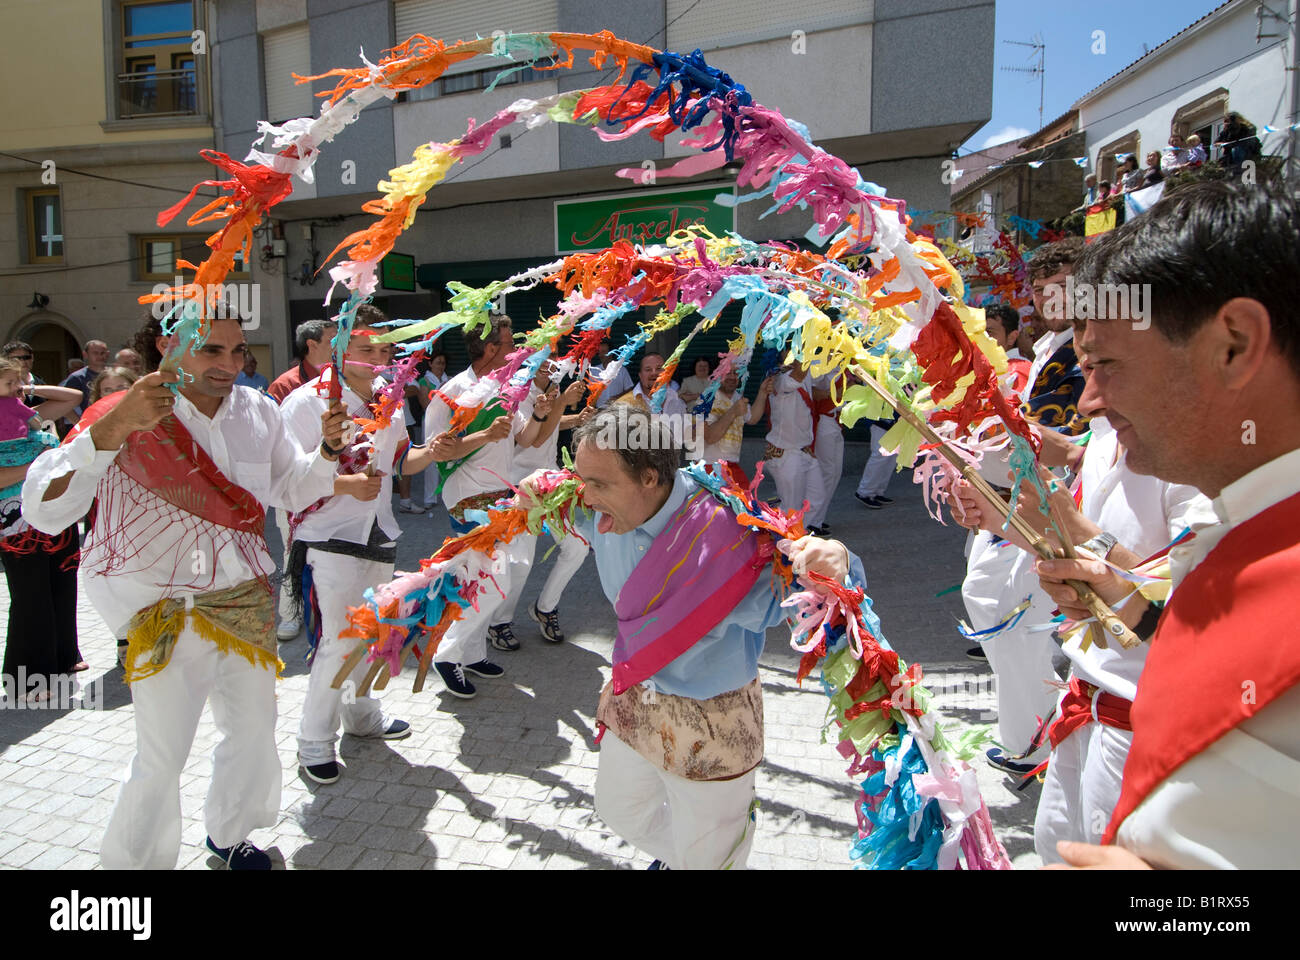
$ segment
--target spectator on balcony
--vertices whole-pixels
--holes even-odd
[[[1194,134],[1187,138],[1187,143],[1189,150],[1189,166],[1196,168],[1201,167],[1206,161],[1207,157],[1207,153],[1199,135]]]
[[[1229,166],[1234,176],[1239,174],[1245,162],[1257,160],[1261,153],[1262,146],[1256,134],[1256,127],[1236,112],[1230,112],[1225,115],[1225,124],[1217,142],[1223,150],[1223,158]]]
[[[1144,172],[1143,188],[1149,187],[1154,185],[1163,181],[1164,175],[1161,166],[1161,153],[1158,151],[1150,151],[1147,155],[1146,160],[1147,166]]]
[[[1182,134],[1176,131],[1171,134],[1167,146],[1162,153],[1162,168],[1166,174],[1176,173],[1190,164],[1190,152],[1187,148]]]
[[[1121,178],[1121,188],[1119,192],[1131,192],[1142,188],[1144,177],[1144,172],[1140,169],[1135,155],[1131,154],[1125,157],[1118,174]]]

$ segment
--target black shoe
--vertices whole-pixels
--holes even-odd
[[[969,659],[973,661],[984,663],[988,662],[986,654],[983,647],[978,645],[967,650],[965,655]]]
[[[488,627],[488,638],[494,648],[503,651],[512,652],[519,650],[519,644],[513,634],[510,623]]]
[[[873,499],[881,505],[887,505],[895,502],[893,498],[888,497],[884,495],[876,495]]]
[[[461,699],[473,699],[476,695],[476,688],[466,679],[463,667],[459,664],[443,662],[435,662],[434,665],[446,686],[447,692]]]
[[[325,763],[309,765],[300,763],[300,767],[308,778],[320,784],[332,784],[340,778],[340,769],[336,761],[330,761]]]
[[[529,617],[539,624],[544,639],[551,643],[560,643],[565,640],[565,636],[560,626],[558,616],[558,609],[547,612],[540,611],[536,603],[529,611]]]
[[[218,848],[209,836],[206,840],[206,846],[215,855],[224,861],[230,870],[268,870],[272,869],[271,859],[267,854],[246,840],[242,841],[231,848]]]
[[[831,526],[827,523],[824,522],[819,526],[822,531],[823,535],[829,535],[831,532]]]
[[[662,860],[656,859],[646,868],[649,870],[668,870],[670,869]]]
[[[874,497],[870,497],[864,496],[855,492],[855,497],[869,509],[882,509],[882,504]]]
[[[463,670],[468,673],[471,673],[482,678],[497,678],[505,674],[504,668],[486,659],[475,663],[464,665]]]
[[[990,748],[986,753],[986,757],[990,765],[1000,770],[1018,777],[1024,777],[1036,769],[1038,764],[1022,762],[1010,759],[1003,750],[996,748]]]

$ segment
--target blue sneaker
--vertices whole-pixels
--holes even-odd
[[[1018,777],[1025,777],[1037,768],[1037,764],[1022,762],[1011,759],[1002,749],[994,747],[986,751],[986,757],[990,765],[1000,770]]]
[[[246,840],[242,841],[231,848],[218,848],[209,835],[206,839],[206,846],[212,853],[224,861],[230,870],[268,870],[272,869],[271,859],[267,854]]]
[[[646,868],[649,870],[668,870],[670,869],[662,860],[656,859]]]

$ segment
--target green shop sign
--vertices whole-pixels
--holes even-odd
[[[702,225],[718,236],[735,228],[735,209],[717,204],[714,199],[720,193],[734,194],[734,186],[713,186],[688,190],[642,192],[589,199],[555,201],[556,249],[559,254],[602,249],[621,239],[640,244],[661,243],[674,232],[687,226]]]

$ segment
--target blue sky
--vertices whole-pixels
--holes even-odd
[[[1144,42],[1152,49],[1220,5],[1220,0],[996,0],[996,38],[992,120],[961,147],[962,154],[1030,134],[1038,129],[1039,82],[1036,76],[1004,71],[1002,67],[1028,67],[1035,61],[1033,49],[1014,45],[1002,41],[1030,41],[1038,33],[1047,46],[1043,122],[1048,123],[1065,112],[1078,98],[1141,56]],[[1104,32],[1105,53],[1093,53],[1095,30]]]

